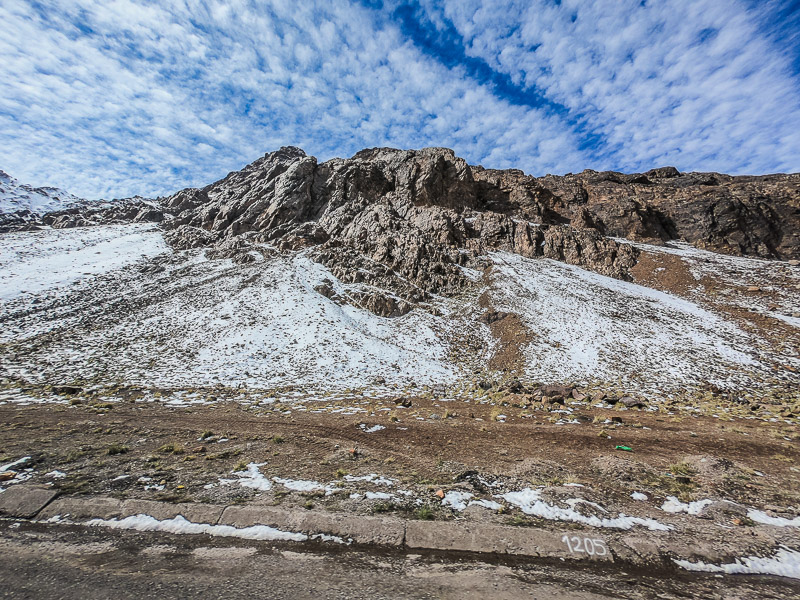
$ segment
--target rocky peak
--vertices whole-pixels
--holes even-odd
[[[636,257],[634,248],[605,238],[596,230],[571,227],[551,209],[553,194],[522,173],[474,169],[448,149],[401,150],[377,148],[362,151],[349,159],[334,159],[321,164],[301,152],[280,150],[201,190],[184,190],[163,201],[176,215],[164,224],[169,242],[179,248],[213,244],[226,257],[247,251],[246,246],[229,244],[235,238],[272,243],[284,251],[311,247],[310,256],[327,266],[343,282],[365,284],[364,305],[383,315],[401,314],[435,294],[455,294],[472,283],[462,267],[484,268],[483,255],[492,250],[507,250],[529,256],[545,256],[595,269],[604,274],[625,278]]]

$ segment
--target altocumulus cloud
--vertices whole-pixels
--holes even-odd
[[[164,194],[188,185],[202,185],[284,144],[298,145],[321,158],[349,155],[367,146],[450,146],[469,161],[495,167],[517,166],[536,174],[581,170],[586,167],[637,170],[668,163],[686,169],[744,172],[791,171],[800,169],[800,107],[795,36],[775,26],[764,11],[792,15],[785,5],[691,0],[664,2],[513,2],[466,0],[435,2],[263,2],[258,0],[159,2],[64,0],[44,3],[6,0],[0,4],[0,166],[23,181],[60,186],[85,197]]]

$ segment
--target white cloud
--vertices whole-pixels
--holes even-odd
[[[0,43],[0,166],[24,182],[59,186],[86,197],[165,194],[188,185],[203,185],[281,145],[296,144],[323,159],[349,155],[363,147],[385,145],[402,147],[449,146],[470,161],[496,167],[520,167],[535,173],[575,171],[587,167],[643,168],[658,164],[737,171],[798,170],[800,134],[787,124],[800,117],[796,82],[787,73],[787,58],[773,47],[743,11],[686,0],[639,9],[634,2],[546,3],[451,2],[430,13],[438,20],[450,19],[467,41],[469,52],[522,85],[535,85],[546,97],[571,109],[567,120],[547,108],[520,106],[501,98],[491,85],[474,81],[463,67],[448,68],[404,36],[395,21],[370,9],[345,3],[256,1],[160,2],[65,0],[44,9],[23,0],[6,0],[0,7],[4,31]],[[601,137],[598,150],[581,151],[582,133],[575,131],[575,118]],[[701,29],[714,27],[720,32],[703,46],[693,45]]]
[[[786,51],[775,46],[759,27],[764,20],[741,2],[720,3],[713,0],[681,0],[643,3],[638,0],[564,1],[559,5],[543,0],[526,2],[475,0],[446,0],[441,11],[429,2],[425,4],[429,13],[439,13],[433,21],[442,24],[448,18],[463,37],[469,56],[479,57],[520,84],[542,90],[547,97],[568,107],[573,114],[581,114],[603,139],[596,166],[640,169],[659,164],[676,164],[683,169],[737,172],[800,171],[800,87]],[[705,43],[700,43],[702,34],[708,33]]]

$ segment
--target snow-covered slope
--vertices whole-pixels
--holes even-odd
[[[723,387],[744,385],[748,372],[759,365],[748,335],[734,324],[688,300],[639,285],[614,279],[549,259],[531,260],[510,253],[492,254],[495,264],[494,304],[498,309],[519,314],[525,324],[535,335],[525,350],[528,374],[537,379],[621,381],[627,388],[672,389],[707,381]]]
[[[607,383],[657,397],[710,382],[725,388],[754,391],[769,383],[777,364],[800,364],[796,356],[786,351],[770,353],[754,332],[743,329],[728,317],[690,300],[546,259],[527,259],[510,253],[493,253],[490,278],[475,277],[475,289],[453,299],[437,298],[434,311],[416,310],[399,318],[383,318],[341,299],[363,284],[342,284],[324,267],[310,260],[305,251],[281,253],[266,245],[255,246],[252,263],[238,264],[229,259],[208,260],[201,249],[172,253],[153,225],[121,225],[4,234],[0,270],[4,291],[0,299],[0,357],[8,373],[43,382],[94,380],[163,387],[245,386],[266,390],[294,387],[313,392],[401,389],[443,384],[464,385],[485,368],[499,344],[483,315],[487,300],[494,310],[517,314],[527,341],[519,346],[523,379],[542,382]],[[335,294],[316,291],[326,280]],[[781,377],[798,378],[791,370]],[[764,261],[751,261],[755,270]]]
[[[6,213],[26,210],[37,214],[41,214],[67,208],[71,206],[85,202],[85,200],[58,188],[50,187],[35,187],[22,183],[0,169],[0,213]]]
[[[160,254],[168,250],[160,232],[151,224],[117,225],[93,228],[79,228],[59,234],[49,230],[5,234],[0,245],[0,300],[8,300],[27,294],[34,295],[51,290],[67,288],[80,280],[116,270],[143,258]]]

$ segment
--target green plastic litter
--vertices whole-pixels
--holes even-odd
[[[615,449],[620,450],[632,452],[632,448],[627,446],[621,445],[617,445],[615,448]]]

